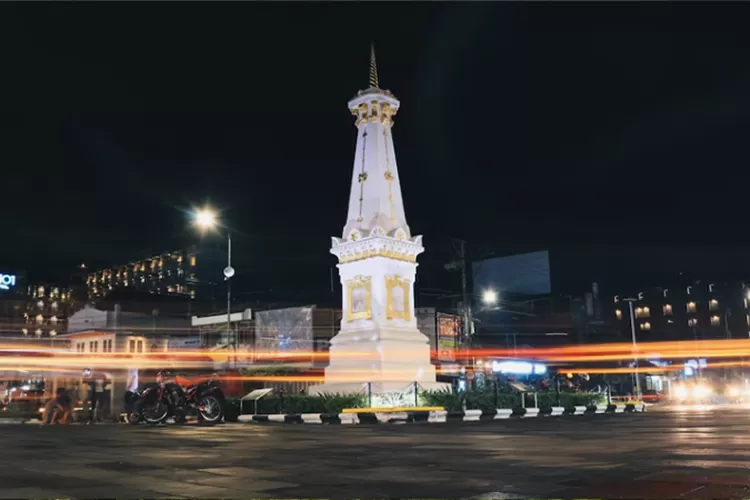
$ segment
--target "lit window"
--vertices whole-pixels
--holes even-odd
[[[180,255],[177,257],[177,261],[178,263],[182,263],[183,259],[182,255]]]
[[[622,311],[620,309],[616,309],[615,312],[616,318],[619,319],[617,320],[622,319]]]
[[[693,327],[697,325],[697,319],[695,318],[691,318],[689,319],[688,320],[688,326]]]
[[[686,308],[688,313],[695,313],[696,311],[696,303],[694,302],[688,302]]]
[[[28,335],[28,330],[27,328],[23,328],[22,331],[23,335],[26,336]],[[750,317],[748,320],[748,324],[750,325]]]
[[[56,336],[57,334],[56,330],[52,329],[54,330],[50,330],[49,335],[52,337]]]
[[[50,321],[52,324],[56,324],[58,320],[57,316],[54,315],[50,317]]]
[[[42,335],[42,331],[41,329],[37,329],[35,332],[35,334],[37,337],[41,337]]]
[[[639,325],[639,326],[641,330],[647,331],[651,329],[651,325],[649,322],[645,322]]]
[[[196,265],[196,256],[194,255],[192,255],[189,257],[190,261],[190,266],[195,267]]]
[[[40,299],[37,303],[37,307],[40,309],[43,308],[44,304],[45,303],[41,300]]]
[[[672,311],[672,306],[669,304],[665,304],[663,307],[663,315],[666,316],[670,316],[674,313]]]
[[[38,314],[35,318],[37,324],[39,324],[43,323],[43,316],[40,314]]]
[[[141,340],[140,339],[137,343],[137,351],[138,353],[142,353],[143,351],[143,341]]]
[[[717,300],[715,299],[711,299],[709,302],[709,310],[712,311],[717,311],[719,308],[719,304]]]
[[[129,352],[134,353],[135,351],[135,340],[130,340],[129,343]]]
[[[650,308],[648,307],[643,307],[643,313],[642,311],[643,317],[650,317]]]
[[[56,301],[51,303],[51,309],[53,310],[57,310],[58,306],[58,304]]]
[[[37,296],[41,298],[42,297],[44,297],[45,293],[45,289],[43,286],[39,286],[41,287],[38,287],[38,292]]]
[[[712,316],[711,316],[710,320],[711,326],[719,326],[721,323],[720,317],[716,315]]]
[[[746,322],[749,327],[750,325],[750,315],[746,315]]]
[[[650,309],[647,307],[639,307],[635,309],[635,314],[636,318],[646,318],[650,316]]]

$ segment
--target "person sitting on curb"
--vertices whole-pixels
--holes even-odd
[[[43,422],[45,425],[54,424],[67,424],[72,410],[72,403],[67,390],[64,388],[58,388],[57,390],[56,397],[46,403],[43,414]]]

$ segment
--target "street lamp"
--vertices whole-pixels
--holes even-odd
[[[637,345],[635,325],[635,321],[634,308],[633,303],[638,299],[632,298],[625,298],[623,300],[629,303],[629,307],[632,339],[634,362],[634,375],[636,391],[636,397],[641,399],[641,389],[639,375],[639,362],[637,354]]]
[[[482,300],[485,306],[495,306],[498,300],[498,296],[497,292],[491,289],[488,289],[483,292],[482,296]]]
[[[231,321],[231,283],[230,279],[235,275],[235,271],[231,264],[231,234],[227,231],[227,240],[228,244],[227,251],[227,265],[223,271],[224,279],[227,283],[227,333],[230,337],[234,350],[237,350],[236,338],[232,336]],[[215,211],[206,207],[195,212],[193,217],[195,226],[202,231],[209,231],[217,229],[219,225],[218,217]]]

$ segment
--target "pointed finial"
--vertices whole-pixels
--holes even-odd
[[[371,44],[370,63],[370,67],[369,80],[370,88],[379,88],[376,59],[375,54],[374,44]]]

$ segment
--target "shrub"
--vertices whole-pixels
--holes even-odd
[[[463,409],[465,404],[465,409],[480,409],[484,411],[490,411],[496,409],[513,409],[521,406],[520,394],[509,391],[508,387],[500,385],[497,389],[489,387],[458,392],[452,392],[447,390],[431,391],[426,391],[421,394],[421,398],[426,406],[440,406],[449,411],[459,411]],[[606,400],[604,395],[585,393],[568,393],[562,392],[560,396],[561,407],[570,408],[577,406],[585,406],[592,404],[602,403]],[[557,406],[557,394],[553,391],[537,392],[537,404],[540,409],[547,409],[553,406]],[[526,394],[525,407],[534,407],[534,394]]]
[[[321,395],[287,394],[282,396],[278,395],[268,396],[257,401],[257,414],[272,414],[283,413],[290,414],[313,413],[339,413],[346,408],[361,408],[366,406],[366,396],[357,394],[325,394]],[[246,401],[243,405],[243,413],[252,413],[254,403]]]

